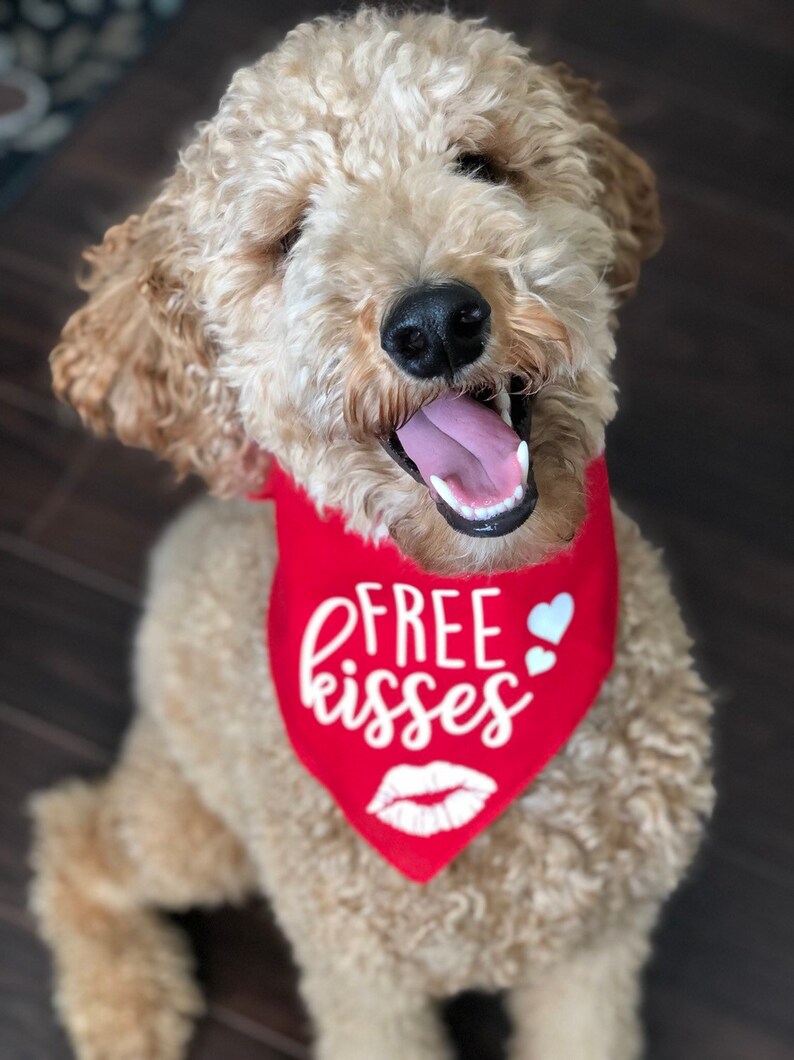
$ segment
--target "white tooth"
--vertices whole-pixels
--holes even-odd
[[[520,502],[522,498],[524,493],[524,489],[523,485],[519,485],[516,489],[513,495],[515,502]]]
[[[505,510],[511,510],[515,506],[516,502],[516,498],[512,495],[503,502],[505,506]]]
[[[488,508],[475,508],[474,512],[476,519],[481,520],[487,518],[488,514]]]
[[[507,509],[506,502],[501,502],[493,507],[492,510],[493,515],[498,515],[504,513]]]
[[[474,518],[474,509],[467,505],[462,505],[460,511],[463,517],[470,520]]]
[[[439,477],[433,475],[430,480],[437,493],[445,502],[457,512],[460,512],[460,504],[445,481]]]
[[[497,408],[502,414],[510,412],[510,398],[503,384],[500,389],[495,395],[494,399]]]
[[[529,454],[527,442],[522,440],[517,450],[516,455],[522,470],[523,478],[523,483],[525,484],[527,480],[529,467]]]
[[[494,402],[496,409],[499,413],[500,417],[507,426],[512,427],[512,421],[510,413],[511,404],[509,395],[503,384],[494,396]]]

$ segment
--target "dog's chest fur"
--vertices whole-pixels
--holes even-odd
[[[275,552],[270,506],[206,501],[192,508],[169,532],[154,558],[156,571],[138,646],[137,675],[143,700],[158,718],[174,755],[204,801],[238,834],[259,868],[263,892],[276,894],[276,909],[301,957],[376,948],[420,974],[429,989],[447,993],[473,985],[502,988],[522,978],[531,956],[534,970],[594,932],[665,896],[690,860],[712,798],[708,766],[708,698],[689,661],[687,637],[659,560],[626,516],[615,513],[621,572],[621,612],[616,666],[594,707],[564,749],[518,801],[427,885],[412,884],[387,864],[347,825],[326,791],[304,771],[288,745],[268,674],[263,620]]]

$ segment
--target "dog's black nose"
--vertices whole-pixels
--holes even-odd
[[[399,299],[388,315],[381,330],[382,346],[399,367],[415,376],[426,378],[451,375],[458,369],[481,357],[489,331],[490,305],[476,289],[461,282],[449,282],[443,284],[422,286],[411,290]]]

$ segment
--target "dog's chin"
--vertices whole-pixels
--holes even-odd
[[[390,536],[402,553],[427,572],[443,576],[468,576],[481,573],[505,572],[544,562],[571,543],[585,516],[585,505],[582,472],[560,464],[556,459],[547,464],[541,459],[535,463],[535,502],[532,509],[514,529],[487,536],[478,536],[460,532],[427,494],[418,501],[416,509],[389,527]]]

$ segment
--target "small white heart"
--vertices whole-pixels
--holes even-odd
[[[526,653],[525,660],[526,666],[529,676],[533,677],[543,673],[551,669],[555,664],[557,659],[556,654],[552,651],[539,646],[534,646]]]
[[[555,596],[551,602],[538,604],[530,611],[527,624],[530,632],[542,639],[552,643],[558,645],[568,628],[574,613],[574,602],[572,596],[566,591]]]

